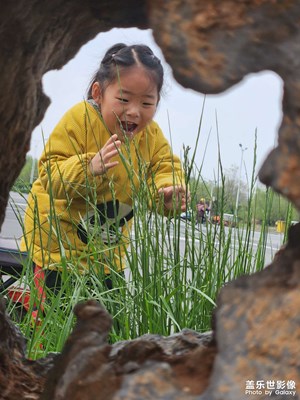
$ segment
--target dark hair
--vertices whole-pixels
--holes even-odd
[[[99,68],[91,80],[87,93],[88,99],[92,99],[92,86],[95,82],[99,82],[103,90],[111,83],[117,79],[119,72],[123,69],[137,65],[142,65],[147,70],[157,86],[158,94],[159,96],[163,85],[164,75],[163,68],[159,59],[154,55],[152,51],[148,46],[137,44],[128,46],[122,43],[118,43],[108,49],[101,63]]]

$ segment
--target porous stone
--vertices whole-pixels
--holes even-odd
[[[77,317],[77,323],[62,352],[57,358],[53,369],[49,374],[41,400],[84,400],[133,399],[165,399],[170,396],[175,399],[187,394],[192,400],[207,387],[216,350],[212,340],[212,334],[206,334],[204,341],[201,335],[189,330],[166,338],[156,335],[147,335],[132,341],[120,342],[113,346],[107,345],[107,339],[111,326],[111,318],[97,301],[90,300],[76,306],[74,313]]]
[[[47,374],[53,366],[55,355],[50,353],[46,358],[35,361],[28,360],[25,355],[26,347],[26,341],[19,329],[11,322],[5,309],[5,302],[4,298],[0,298],[0,400],[14,400],[27,399],[38,400],[44,387]]]

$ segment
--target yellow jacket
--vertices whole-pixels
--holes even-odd
[[[25,233],[21,243],[21,251],[29,251],[35,264],[51,269],[60,269],[64,265],[71,269],[75,267],[83,272],[90,266],[104,266],[105,273],[110,273],[111,268],[124,269],[122,261],[129,238],[130,229],[133,219],[133,202],[141,184],[146,182],[155,200],[155,193],[158,189],[175,184],[182,184],[183,175],[179,159],[172,154],[170,147],[159,126],[153,121],[129,143],[122,144],[119,156],[119,165],[109,170],[105,175],[94,177],[89,169],[89,162],[108,140],[110,135],[101,120],[99,113],[87,102],[81,102],[67,111],[55,128],[45,146],[44,151],[39,161],[39,176],[32,186],[25,215]]]

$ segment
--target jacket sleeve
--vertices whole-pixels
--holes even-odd
[[[54,198],[63,199],[67,197],[74,198],[86,195],[93,188],[101,185],[102,177],[94,177],[91,172],[89,165],[90,160],[96,155],[95,151],[88,151],[88,141],[90,128],[88,119],[83,109],[79,109],[75,107],[67,112],[59,122],[50,136],[43,153],[39,161],[39,178],[45,190],[52,193]]]

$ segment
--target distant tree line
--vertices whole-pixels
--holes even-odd
[[[34,180],[37,179],[38,173],[37,164],[37,160],[29,155],[27,155],[26,158],[26,162],[24,166],[14,184],[12,190],[15,191],[24,193],[28,193]]]
[[[190,182],[191,192],[195,194],[194,202],[197,204],[203,198],[210,203],[212,216],[222,213],[234,214],[236,207],[238,190],[239,190],[238,203],[238,210],[237,215],[239,220],[246,220],[251,213],[251,218],[257,223],[264,221],[271,225],[275,225],[277,220],[284,220],[299,221],[299,213],[295,207],[287,200],[282,196],[272,190],[257,182],[253,184],[241,181],[239,184],[238,167],[233,165],[231,168],[225,171],[218,181],[210,181],[197,178],[191,178]]]

